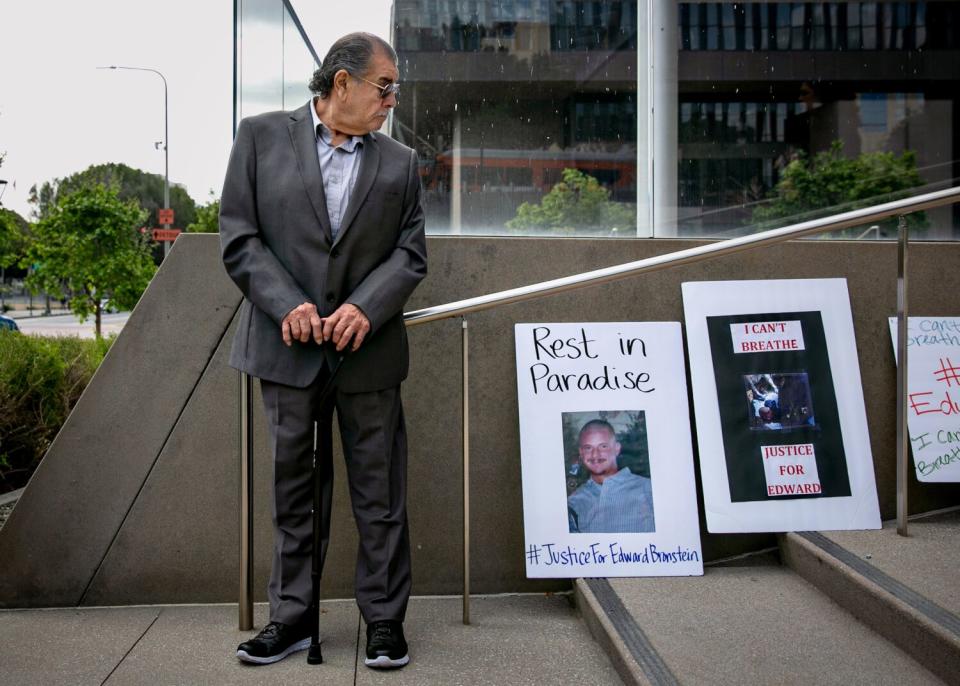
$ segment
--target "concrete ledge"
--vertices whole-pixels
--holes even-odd
[[[625,683],[631,686],[655,686],[677,682],[668,679],[667,681],[651,679],[638,661],[625,640],[620,628],[616,626],[587,579],[579,578],[574,580],[574,596],[575,602],[590,633],[605,652],[616,670]],[[592,581],[605,583],[609,587],[605,579],[598,579]]]
[[[178,241],[131,314],[129,320],[90,381],[0,531],[0,557],[4,562],[4,572],[0,577],[0,607],[80,605],[90,583],[114,541],[182,413],[240,303],[240,295],[218,262],[218,237],[198,235],[202,240]],[[134,579],[140,570],[130,570]]]
[[[960,624],[960,618],[920,596],[926,603],[916,601],[916,592],[875,568],[870,579],[849,564],[852,559],[842,559],[836,555],[841,551],[857,559],[842,547],[819,534],[788,533],[780,536],[781,554],[785,564],[869,627],[899,647],[932,672],[950,684],[960,684],[960,635],[949,627]],[[872,566],[860,559],[858,565]]]
[[[767,564],[756,566],[710,567],[702,577],[663,577],[578,580],[574,589],[584,620],[625,682],[632,684],[710,684],[714,686],[741,686],[745,684],[809,683],[842,686],[853,683],[874,684],[942,684],[941,680],[920,662],[857,619],[790,569]]]
[[[222,269],[216,234],[184,234],[178,241],[0,531],[0,607],[144,602],[225,601],[237,599],[237,374],[224,364],[231,335],[227,332],[241,297]],[[683,316],[680,286],[684,281],[741,278],[848,278],[882,516],[893,516],[896,496],[893,356],[886,316],[896,311],[896,244],[888,242],[800,241],[538,300],[471,314],[470,391],[472,592],[548,592],[567,588],[567,581],[526,579],[523,557],[523,517],[513,327],[519,321],[681,321]],[[410,448],[408,497],[415,595],[459,593],[463,566],[460,323],[452,319],[410,329],[411,375],[403,390]],[[430,275],[407,305],[411,310],[701,245],[704,241],[647,239],[602,240],[430,236]],[[928,316],[955,314],[960,290],[960,244],[918,242],[911,249],[911,308]],[[344,478],[338,478],[333,508],[333,534],[324,577],[324,598],[352,596],[357,539]],[[261,402],[255,395],[255,589],[264,598],[271,533],[269,499],[271,466]],[[773,534],[710,535],[702,527],[703,557],[707,562],[777,545]],[[920,484],[910,477],[910,503],[918,512],[960,503],[960,484]],[[960,615],[960,608],[925,590],[927,595]],[[651,638],[657,638],[646,616],[638,614]]]
[[[8,492],[9,493],[0,494],[0,506],[7,505],[7,504],[16,502],[20,497],[24,490],[24,488],[21,488],[14,491]]]

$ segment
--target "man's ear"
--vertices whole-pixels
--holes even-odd
[[[345,69],[341,69],[334,75],[333,82],[334,89],[341,99],[345,96],[346,90],[346,85],[350,75]]]

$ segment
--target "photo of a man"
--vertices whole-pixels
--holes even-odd
[[[574,533],[638,533],[655,531],[655,521],[651,478],[631,472],[630,467],[620,465],[620,459],[623,447],[611,421],[595,416],[582,424],[576,435],[576,449],[578,460],[567,472],[581,473],[587,478],[567,497],[569,532]],[[642,427],[645,451],[645,426],[642,413],[628,413],[638,417],[634,423]],[[564,423],[569,427],[571,416],[579,413],[566,413]]]
[[[772,431],[816,426],[816,422],[813,412],[811,390],[807,372],[795,373],[780,373],[748,374],[743,376],[744,389],[747,401],[747,412],[751,430]]]

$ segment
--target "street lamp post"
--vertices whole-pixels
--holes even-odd
[[[170,210],[169,185],[169,163],[168,140],[168,93],[167,82],[164,76],[160,71],[150,68],[111,65],[106,67],[98,67],[98,69],[107,69],[118,70],[116,69],[143,71],[151,72],[157,74],[163,80],[164,90],[164,115],[165,123],[164,140],[165,164],[164,189],[164,209]],[[170,241],[163,241],[164,247],[164,258],[166,258],[170,248]],[[167,229],[172,228],[168,222],[162,225]]]

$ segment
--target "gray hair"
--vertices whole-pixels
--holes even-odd
[[[328,97],[333,88],[333,79],[338,71],[343,70],[354,76],[360,76],[366,73],[370,60],[376,51],[382,51],[396,63],[398,58],[396,52],[388,42],[373,34],[361,32],[344,35],[332,45],[319,69],[315,71],[309,84],[309,90],[323,98]]]

